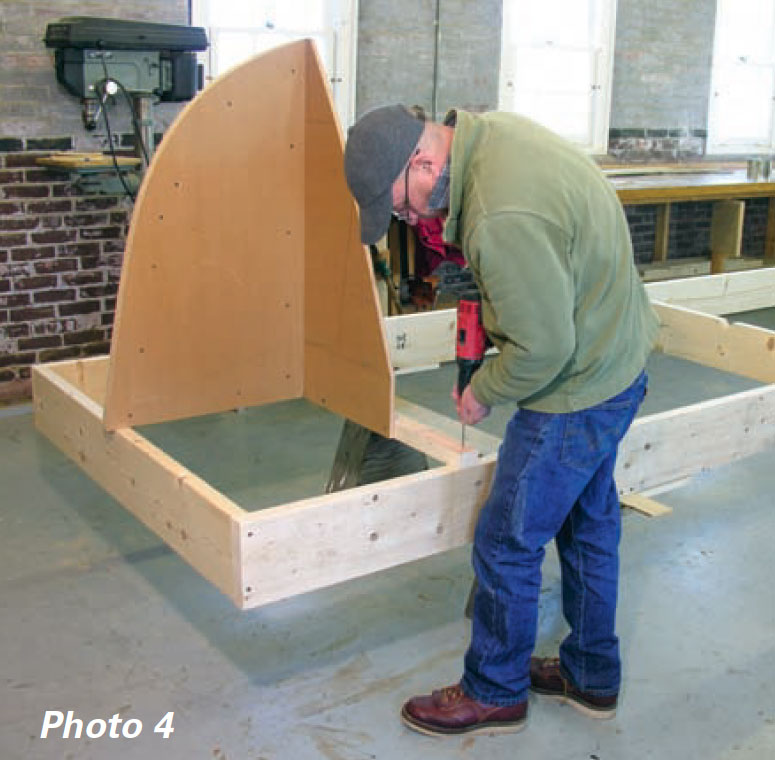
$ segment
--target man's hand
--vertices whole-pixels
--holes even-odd
[[[451,396],[455,402],[459,419],[465,424],[472,425],[476,424],[489,415],[491,408],[478,402],[474,395],[470,385],[466,386],[461,399],[456,386],[454,384]]]

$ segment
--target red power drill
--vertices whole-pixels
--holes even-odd
[[[457,309],[456,361],[458,369],[457,391],[461,398],[466,387],[470,382],[473,375],[482,364],[486,348],[487,339],[482,320],[481,295],[478,293],[460,296]],[[462,425],[461,446],[465,447],[465,424]]]

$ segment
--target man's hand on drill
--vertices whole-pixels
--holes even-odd
[[[470,385],[466,386],[464,390],[461,398],[455,384],[452,391],[452,397],[455,402],[458,415],[462,423],[469,425],[475,425],[490,414],[491,407],[481,404],[475,397]]]

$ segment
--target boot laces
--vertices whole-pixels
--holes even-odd
[[[440,698],[442,702],[450,703],[459,701],[464,695],[461,685],[459,683],[450,686],[444,687],[440,690]]]

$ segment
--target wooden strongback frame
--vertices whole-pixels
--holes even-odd
[[[394,398],[393,368],[413,368],[454,358],[454,313],[438,312],[380,320],[369,256],[359,241],[357,211],[345,185],[342,167],[342,139],[319,62],[311,43],[301,41],[259,56],[219,79],[186,107],[166,136],[146,178],[134,212],[122,276],[111,356],[33,367],[36,426],[120,502],[240,608],[251,608],[447,550],[470,540],[478,509],[489,489],[498,439],[472,429],[469,448],[460,450],[458,423]],[[762,388],[636,420],[621,447],[617,478],[621,493],[639,492],[675,482],[699,471],[775,445],[775,332],[747,326],[731,326],[716,314],[775,305],[775,269],[648,286],[662,319],[660,350],[765,382]],[[134,426],[303,396],[367,427],[397,437],[443,463],[440,467],[400,478],[251,512],[244,510],[135,431]]]
[[[454,421],[397,399],[396,436],[444,463],[429,471],[252,512],[245,511],[130,428],[107,432],[102,421],[109,360],[105,357],[33,367],[36,422],[38,428],[130,511],[241,608],[250,608],[381,570],[470,542],[476,517],[493,475],[497,438],[469,430],[470,449],[460,450],[458,425]],[[667,486],[702,471],[775,446],[775,331],[729,323],[715,314],[775,306],[775,270],[760,270],[647,285],[662,322],[658,350],[759,380],[763,387],[637,419],[622,443],[616,477],[622,495]],[[450,329],[451,311],[385,319],[392,364],[406,369],[452,358],[455,332]]]

